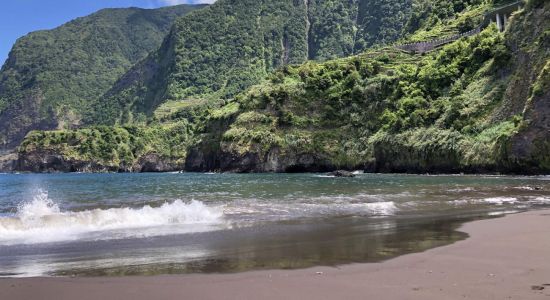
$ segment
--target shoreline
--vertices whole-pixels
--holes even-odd
[[[96,172],[80,171],[68,172],[58,171],[40,172],[24,171],[4,170],[0,169],[0,174],[7,175],[56,175],[63,174],[67,175],[74,174],[152,174],[256,174],[325,174],[337,171],[357,172],[358,171],[363,172],[357,174],[388,175],[400,175],[423,176],[490,176],[497,177],[501,176],[514,177],[543,177],[550,176],[550,173],[544,172],[536,173],[492,172],[376,172],[359,169],[351,170],[342,170],[336,169],[332,171],[315,171],[293,172],[248,172],[218,171],[186,171],[182,170],[151,172],[132,172],[100,171]]]
[[[550,217],[550,210],[535,210],[492,219],[479,220],[463,224],[458,230],[470,234],[467,239],[445,246],[435,248],[419,253],[407,254],[378,263],[349,264],[338,267],[318,267],[294,270],[265,270],[226,274],[205,274],[167,275],[147,277],[105,277],[85,278],[49,277],[0,279],[0,299],[191,299],[411,299],[550,299]]]

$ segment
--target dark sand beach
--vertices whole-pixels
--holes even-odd
[[[468,239],[420,253],[406,255],[380,263],[356,264],[333,267],[317,267],[308,269],[259,271],[230,274],[206,274],[145,277],[46,278],[0,279],[0,299],[231,299],[550,299],[550,210],[539,210],[506,216],[502,218],[477,221],[465,224],[459,229],[471,235]]]

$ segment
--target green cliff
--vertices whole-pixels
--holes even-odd
[[[117,79],[152,51],[158,48],[176,18],[204,6],[183,5],[152,10],[134,8],[122,9],[106,9],[85,17],[79,18],[55,29],[33,32],[19,39],[13,47],[6,62],[0,71],[0,150],[15,148],[30,130],[66,129],[81,126],[83,117],[90,112],[90,105],[111,87]]]
[[[153,115],[154,110],[166,102],[184,102],[194,98],[216,99],[233,97],[247,88],[262,81],[272,71],[284,65],[302,63],[308,60],[321,61],[360,53],[367,48],[391,43],[422,28],[429,28],[437,24],[443,26],[460,12],[472,6],[484,6],[481,0],[452,1],[412,0],[401,1],[391,0],[333,0],[329,1],[309,0],[220,0],[202,11],[181,18],[177,21],[161,48],[131,70],[93,107],[90,122],[111,125],[117,123],[140,122]],[[449,32],[458,32],[460,28],[450,28]]]
[[[550,52],[550,2],[530,0],[523,9],[511,15],[506,32],[499,32],[493,24],[475,36],[465,37],[424,55],[410,54],[394,48],[379,46],[345,58],[322,60],[352,53],[359,43],[350,48],[342,40],[328,38],[322,43],[311,43],[317,39],[308,38],[307,51],[289,52],[288,60],[318,53],[318,61],[267,67],[265,59],[242,69],[238,59],[232,61],[216,60],[222,71],[215,75],[233,79],[214,89],[208,79],[203,85],[189,82],[189,76],[176,77],[179,71],[186,73],[191,65],[199,75],[207,65],[188,61],[188,53],[175,54],[181,44],[177,39],[167,38],[161,48],[127,74],[126,83],[135,87],[120,93],[111,91],[120,113],[107,122],[133,121],[135,125],[100,126],[91,128],[110,138],[95,139],[86,131],[34,132],[24,141],[19,152],[19,169],[35,171],[100,170],[147,171],[146,163],[157,162],[156,171],[184,169],[191,171],[279,172],[320,171],[344,168],[389,172],[475,172],[550,173],[550,105]],[[402,42],[445,36],[474,28],[483,20],[483,11],[502,3],[485,3],[470,5],[463,1],[447,2],[450,14],[441,16],[428,1],[412,3],[410,16],[399,35]],[[191,15],[179,20],[169,35],[177,35],[181,24],[187,24]],[[241,77],[254,79],[230,88],[226,83],[238,81]],[[308,14],[309,31],[318,23]],[[261,82],[241,92],[236,92],[257,80]],[[212,6],[199,12],[207,15],[217,7]],[[226,50],[232,48],[221,41],[219,47]],[[266,43],[266,38],[259,48],[266,53]],[[264,73],[268,74],[263,81],[256,77]],[[368,36],[363,33],[362,38],[368,46]],[[141,128],[137,134],[127,128]],[[155,85],[152,91],[144,82]],[[200,44],[200,39],[187,45]],[[88,141],[82,144],[77,137]]]
[[[370,171],[393,172],[490,172],[545,173],[550,171],[549,154],[550,127],[549,120],[549,58],[550,3],[541,1],[530,1],[525,9],[514,14],[506,33],[499,33],[493,24],[477,35],[459,40],[424,56],[414,56],[387,48],[344,59],[286,67],[271,75],[269,81],[252,88],[234,100],[231,125],[220,130],[220,142],[199,144],[196,156],[188,158],[188,168],[198,170],[216,168],[241,172],[272,171],[277,172],[363,168]],[[205,158],[201,153],[207,153],[219,159]],[[213,133],[205,131],[206,140]]]

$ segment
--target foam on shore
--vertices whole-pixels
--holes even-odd
[[[213,225],[223,223],[223,212],[220,208],[210,207],[199,201],[184,202],[179,200],[156,207],[146,205],[140,208],[124,208],[96,209],[73,212],[74,211],[62,211],[58,205],[48,197],[46,192],[40,191],[32,201],[21,203],[15,215],[0,218],[0,245],[19,244],[28,244],[74,240],[82,237],[82,235],[96,233],[93,239],[110,239],[137,236],[170,234],[174,231],[158,230],[134,230],[141,229],[168,226],[178,226],[179,231],[194,231],[193,225]],[[129,229],[134,229],[133,233],[124,231]],[[104,232],[112,231],[108,234]]]

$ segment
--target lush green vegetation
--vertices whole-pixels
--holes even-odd
[[[427,172],[480,172],[484,171],[547,172],[550,168],[548,125],[545,115],[549,112],[546,101],[550,84],[548,46],[549,4],[530,1],[524,10],[512,16],[510,28],[501,34],[493,24],[477,35],[459,40],[425,55],[413,55],[388,47],[378,47],[354,56],[321,62],[311,61],[301,64],[283,65],[272,72],[260,83],[240,93],[230,92],[234,97],[224,100],[219,91],[209,90],[201,97],[189,98],[184,92],[166,102],[156,89],[156,104],[147,103],[129,90],[124,91],[133,101],[117,98],[116,114],[109,122],[132,121],[146,122],[152,131],[186,122],[185,136],[176,139],[185,152],[153,149],[148,152],[176,153],[192,170],[295,171],[343,168],[362,168],[381,171]],[[437,32],[454,32],[470,18],[481,16],[488,3],[463,2],[463,11],[457,13],[453,5],[450,13],[436,17],[438,26],[418,25],[421,29],[408,36],[411,40]],[[55,151],[92,159],[96,156],[121,162],[111,154],[118,144],[90,155],[90,150],[66,150],[71,141],[67,136],[78,135],[80,131],[71,131],[58,141],[54,136],[59,133],[41,133],[41,138],[27,139],[22,150]],[[149,77],[157,84],[179,67],[161,59],[158,64],[147,60],[142,65],[137,77]],[[122,126],[100,127],[117,135]],[[186,85],[184,77],[173,80],[180,87]],[[41,139],[55,141],[49,144],[40,143]],[[169,38],[164,45],[166,49],[173,40]],[[144,69],[160,71],[151,75]],[[326,42],[328,49],[337,44]],[[147,91],[147,86],[139,86],[139,90]],[[131,141],[124,140],[123,144],[134,145]],[[162,90],[168,94],[172,86]],[[172,147],[158,145],[164,150]],[[162,69],[161,63],[171,67]]]
[[[389,0],[322,0],[294,1],[220,0],[206,9],[179,19],[161,49],[130,71],[94,108],[90,121],[104,124],[125,123],[151,116],[156,108],[164,102],[182,102],[189,98],[230,99],[247,88],[262,81],[270,72],[284,65],[301,63],[310,60],[322,61],[360,53],[370,47],[390,44],[419,31],[425,32],[437,26],[438,31],[430,31],[430,34],[446,35],[472,29],[462,23],[479,19],[483,12],[493,2],[478,0],[409,0],[405,1]],[[471,13],[467,16],[462,15],[466,11]],[[445,31],[440,28],[451,28]]]
[[[360,53],[369,47],[391,43],[399,39],[416,39],[430,35],[442,35],[455,33],[467,27],[482,14],[484,8],[493,4],[488,0],[406,0],[365,0],[251,1],[220,0],[216,4],[179,19],[158,51],[153,53],[144,61],[138,62],[152,50],[156,50],[175,18],[199,7],[181,6],[149,11],[137,9],[104,10],[90,16],[78,19],[54,30],[33,33],[22,39],[14,47],[10,58],[0,73],[0,142],[4,148],[14,147],[30,129],[72,128],[96,124],[144,124],[164,102],[179,103],[200,98],[208,99],[231,98],[249,87],[262,81],[270,72],[283,65],[301,63],[309,59],[321,61]],[[135,66],[110,89],[115,81],[137,62]]]
[[[488,119],[495,105],[501,101],[505,82],[493,82],[490,75],[503,67],[510,55],[504,43],[503,37],[493,26],[478,35],[460,40],[431,55],[420,58],[388,49],[320,64],[311,62],[303,65],[286,67],[272,75],[269,82],[255,87],[236,98],[242,112],[224,135],[225,150],[241,155],[252,151],[263,157],[274,147],[284,153],[310,153],[336,167],[350,168],[365,166],[384,158],[391,159],[403,154],[403,160],[409,162],[413,159],[420,161],[424,158],[439,159],[450,166],[459,166],[463,162],[470,164],[464,157],[477,155],[468,153],[475,143],[475,152],[490,153],[491,159],[471,158],[471,164],[491,168],[500,135],[509,136],[514,130],[514,121],[495,122]],[[426,166],[412,166],[421,169]],[[456,156],[450,161],[449,156]]]
[[[152,10],[147,10],[134,8],[124,9],[105,9],[86,17],[79,18],[53,30],[37,31],[19,39],[11,51],[8,59],[0,72],[0,148],[16,146],[30,129],[45,129],[68,128],[80,125],[84,114],[89,113],[91,103],[108,90],[117,79],[151,51],[157,49],[176,18],[203,6],[192,6],[185,5]]]
[[[253,88],[236,99],[241,108],[241,113],[234,116],[236,120],[223,135],[221,151],[230,153],[229,158],[256,154],[260,161],[266,160],[275,148],[282,158],[309,155],[331,168],[352,168],[363,167],[386,171],[422,172],[427,171],[513,171],[522,172],[549,170],[547,121],[542,116],[548,111],[543,100],[548,90],[548,53],[544,49],[546,30],[532,32],[531,28],[548,28],[548,9],[539,4],[538,10],[530,10],[531,1],[524,12],[516,15],[506,37],[491,26],[480,34],[470,38],[464,38],[426,56],[412,56],[388,49],[368,52],[359,56],[320,64],[310,63],[295,67],[291,66],[273,74],[268,82]],[[510,47],[519,43],[523,48],[514,52]],[[521,63],[520,57],[529,57],[530,64]],[[522,134],[527,135],[531,143],[523,140]],[[531,78],[529,73],[540,74]]]
[[[183,165],[187,154],[187,148],[191,140],[193,130],[186,120],[161,126],[116,126],[112,127],[104,126],[97,126],[76,130],[40,131],[33,131],[27,135],[19,150],[23,155],[37,151],[47,151],[63,156],[66,160],[76,162],[81,161],[94,163],[98,166],[112,170],[132,170],[139,160],[149,154],[154,154],[166,161],[176,164]]]

